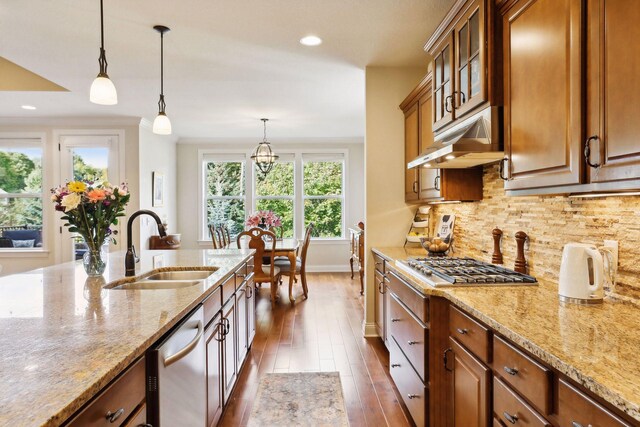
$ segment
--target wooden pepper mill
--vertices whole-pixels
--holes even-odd
[[[500,246],[503,233],[500,229],[496,227],[492,232],[494,243],[494,247],[492,257],[492,264],[503,264],[503,257]]]
[[[518,231],[515,235],[517,246],[517,253],[515,263],[515,271],[521,273],[527,273],[527,264],[524,253],[524,248],[525,242],[528,237],[526,233],[522,231]]]

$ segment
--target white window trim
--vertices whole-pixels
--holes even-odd
[[[287,156],[287,161],[292,155],[294,164],[294,196],[264,196],[256,197],[255,192],[255,180],[253,163],[250,158],[253,149],[242,150],[222,149],[201,149],[197,150],[199,174],[198,187],[198,242],[200,246],[207,246],[212,244],[206,233],[205,214],[206,201],[204,184],[205,172],[204,163],[207,157],[218,155],[230,156],[236,154],[241,161],[243,156],[246,163],[245,190],[245,220],[249,213],[254,211],[256,199],[273,197],[277,199],[293,198],[294,202],[294,237],[301,240],[304,236],[304,201],[305,197],[303,193],[303,155],[326,155],[326,160],[338,160],[331,155],[340,155],[343,162],[343,170],[342,195],[322,196],[307,196],[307,198],[337,198],[342,199],[342,236],[333,238],[313,238],[313,242],[331,244],[347,242],[346,231],[346,221],[349,216],[348,198],[349,180],[349,150],[345,148],[333,149],[319,149],[311,147],[307,149],[283,149],[283,156]],[[318,156],[314,161],[323,161],[322,157]]]
[[[46,139],[46,133],[42,132],[0,132],[0,140],[11,140],[15,141],[24,140],[39,140],[39,144],[42,150],[42,191],[40,194],[42,201],[42,228],[41,232],[42,242],[42,246],[38,248],[0,248],[0,258],[15,257],[46,257],[49,253],[49,244],[48,233],[50,225],[50,217],[53,210],[52,203],[46,203],[50,200],[46,195],[47,189],[52,187],[49,181],[49,167],[53,153]],[[11,192],[8,197],[34,197],[39,193],[19,193],[15,195]],[[20,143],[6,144],[6,146],[21,147]]]

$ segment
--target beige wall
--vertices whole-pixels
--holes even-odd
[[[370,248],[376,246],[402,246],[408,227],[413,215],[412,208],[404,203],[404,117],[398,106],[424,76],[428,68],[406,68],[366,67],[366,126],[365,149],[366,199],[365,222],[366,268],[364,335],[371,336],[376,334],[374,320],[375,288],[373,282],[373,263]]]
[[[498,177],[497,166],[485,166],[484,171],[484,188],[483,201],[468,203],[435,205],[431,215],[452,213],[457,215],[454,238],[455,246],[460,254],[468,255],[490,262],[493,249],[492,231],[496,226],[504,231],[502,249],[505,267],[513,268],[516,254],[515,233],[521,230],[529,235],[529,242],[525,247],[525,253],[532,275],[554,281],[558,280],[562,249],[567,242],[581,242],[602,246],[605,239],[619,241],[619,270],[617,284],[614,291],[618,294],[640,299],[640,248],[637,244],[640,240],[640,196],[596,198],[571,198],[563,196],[543,196],[509,197],[505,195],[503,182]]]
[[[45,197],[43,201],[43,208],[45,224],[45,231],[43,237],[46,247],[46,251],[38,254],[18,255],[0,252],[0,265],[3,265],[1,276],[30,270],[54,264],[60,261],[60,256],[56,248],[56,240],[61,236],[57,232],[59,213],[55,212],[52,204],[47,197],[46,190],[60,184],[60,156],[54,134],[61,130],[103,130],[124,131],[124,140],[121,144],[124,148],[124,171],[120,173],[129,183],[130,189],[133,194],[138,194],[138,119],[34,119],[26,120],[1,118],[0,123],[0,133],[20,134],[25,133],[39,133],[44,134],[45,154],[43,187],[45,191]],[[132,198],[127,208],[128,213],[135,211],[139,208],[138,198]],[[123,233],[118,240],[124,240],[126,228],[122,227]],[[133,236],[139,236],[136,231]]]
[[[139,189],[138,193],[140,209],[148,209],[153,211],[162,219],[168,222],[168,233],[178,233],[177,214],[177,206],[176,169],[177,165],[176,146],[177,138],[170,136],[162,136],[154,134],[150,124],[143,121],[140,127],[139,134]],[[147,250],[149,246],[148,241],[150,236],[158,234],[157,226],[151,217],[140,217],[140,247]],[[153,172],[163,173],[164,177],[164,206],[152,207],[152,193],[153,185],[152,180]]]

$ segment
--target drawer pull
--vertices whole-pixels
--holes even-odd
[[[391,364],[391,368],[399,367],[402,365],[398,364]]]
[[[410,399],[419,398],[419,395],[413,394],[409,394],[406,396]]]
[[[453,348],[449,348],[445,350],[443,355],[444,367],[446,371],[453,372],[453,369],[449,368],[448,365],[447,353],[449,352],[453,352]]]
[[[583,425],[575,421],[572,421],[572,426],[575,427],[583,427]],[[592,427],[592,425],[590,424],[588,424],[588,427]]]
[[[105,417],[110,423],[114,423],[124,412],[124,408],[121,408],[114,412],[108,411]]]
[[[457,332],[460,334],[464,335],[468,333],[468,329],[464,328],[466,329],[457,328]]]
[[[420,343],[417,341],[408,341],[408,345],[414,345]]]
[[[518,374],[518,369],[514,368],[511,368],[507,366],[504,366],[504,371],[510,375],[514,376]]]
[[[401,320],[402,319],[397,318],[393,318],[392,317],[391,322],[397,322]]]
[[[245,278],[247,275],[246,274],[236,273],[236,276],[239,278]]]
[[[506,419],[512,424],[514,424],[518,421],[518,417],[515,415],[511,415],[507,412],[505,411],[503,414]]]

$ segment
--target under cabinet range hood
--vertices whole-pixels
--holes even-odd
[[[499,125],[500,119],[498,107],[488,107],[435,136],[435,141],[425,152],[415,159],[407,164],[408,168],[422,167],[442,169],[458,169],[467,168],[499,161],[505,156],[500,145]]]

